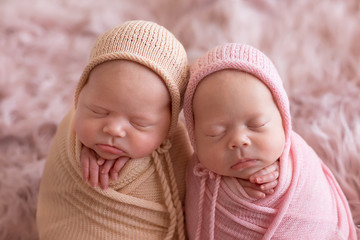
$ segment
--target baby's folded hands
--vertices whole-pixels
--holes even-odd
[[[81,162],[81,166],[82,176],[84,181],[89,182],[92,187],[97,187],[99,184],[102,189],[107,189],[109,185],[109,180],[117,180],[118,174],[122,168],[129,159],[129,157],[120,157],[113,160],[109,160],[101,158],[97,155],[95,151],[84,146],[83,145],[80,157]]]
[[[273,194],[274,190],[278,183],[279,171],[279,161],[276,161],[276,162],[262,169],[250,176],[249,181],[240,179],[239,180],[240,183],[246,192],[250,197],[257,198],[264,198],[267,196],[265,195]]]

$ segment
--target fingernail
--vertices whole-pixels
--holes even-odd
[[[257,179],[256,177],[256,180],[258,183],[262,182],[262,178],[258,177]]]

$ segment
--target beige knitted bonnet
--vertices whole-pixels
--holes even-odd
[[[172,116],[171,125],[169,131],[170,136],[175,129],[182,103],[182,97],[185,91],[188,77],[188,64],[186,52],[183,46],[175,37],[172,33],[162,26],[149,21],[137,20],[132,21],[128,21],[102,34],[97,40],[91,52],[90,59],[82,74],[75,93],[75,105],[76,107],[80,92],[88,80],[89,75],[92,69],[98,65],[105,62],[115,60],[127,60],[136,62],[147,67],[156,73],[161,77],[169,91],[171,98],[171,106]]]

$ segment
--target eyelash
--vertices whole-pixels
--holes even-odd
[[[206,135],[207,137],[214,138],[218,136],[219,135]]]
[[[269,123],[267,122],[266,122],[262,124],[259,124],[255,125],[257,124],[252,125],[248,125],[249,128],[255,128],[256,129],[261,128],[267,125]]]
[[[147,128],[151,126],[152,125],[146,124],[141,124],[133,122],[130,122],[132,126],[133,125],[135,127],[143,128]]]
[[[220,132],[216,134],[208,134],[205,136],[212,138],[220,137],[221,136],[225,134],[225,131],[221,131],[223,132]]]
[[[94,110],[91,110],[92,113],[99,116],[106,116],[109,114],[106,112],[98,112]]]

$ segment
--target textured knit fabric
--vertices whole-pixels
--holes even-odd
[[[84,182],[81,176],[80,159],[81,144],[77,139],[73,127],[73,121],[74,111],[72,110],[64,119],[59,127],[46,163],[41,183],[37,214],[40,239],[58,240],[71,239],[77,240],[141,239],[184,239],[184,232],[178,233],[181,224],[176,221],[174,230],[170,228],[172,218],[179,222],[179,217],[175,216],[171,218],[170,214],[176,214],[174,194],[171,184],[169,171],[173,171],[178,188],[180,201],[184,202],[185,168],[185,160],[189,158],[191,153],[190,149],[183,146],[190,146],[184,126],[179,124],[171,140],[170,156],[172,161],[172,168],[166,163],[164,152],[170,147],[169,142],[165,142],[151,156],[141,159],[133,159],[128,162],[121,171],[117,181],[110,182],[110,187],[104,191],[99,188],[92,188],[88,183]],[[155,166],[153,159],[155,154],[160,155],[159,167]],[[165,177],[165,182],[160,178],[158,168],[164,169]],[[172,206],[172,213],[169,212],[166,201]]]
[[[272,62],[260,51],[250,46],[235,43],[222,45],[211,50],[193,64],[190,70],[190,78],[184,101],[184,114],[191,142],[195,146],[192,100],[197,87],[200,81],[210,74],[225,69],[237,69],[254,75],[268,87],[279,110],[282,118],[286,141],[284,150],[280,158],[280,172],[279,181],[274,194],[262,199],[254,199],[248,196],[236,178],[220,176],[204,167],[198,160],[195,153],[187,168],[186,182],[187,186],[185,207],[186,215],[186,222],[189,239],[320,239],[324,240],[335,239],[356,239],[355,227],[346,198],[332,174],[322,161],[305,141],[291,129],[291,122],[288,99],[280,78]]]
[[[184,127],[178,124],[178,117],[182,104],[181,100],[185,91],[188,78],[188,66],[186,53],[182,45],[167,29],[152,22],[142,21],[129,21],[110,30],[99,37],[92,50],[89,62],[84,70],[76,90],[74,107],[64,119],[59,127],[50,151],[41,182],[38,203],[37,220],[40,239],[172,239],[185,239],[184,217],[183,215],[185,166],[191,154],[191,147]],[[105,62],[119,59],[132,61],[147,67],[159,75],[167,87],[171,98],[171,124],[166,138],[160,147],[143,159],[130,159],[121,170],[118,180],[110,183],[110,189],[106,190],[94,189],[82,180],[80,166],[80,154],[82,146],[74,131],[73,123],[79,94],[87,82],[92,69],[98,65]]]

